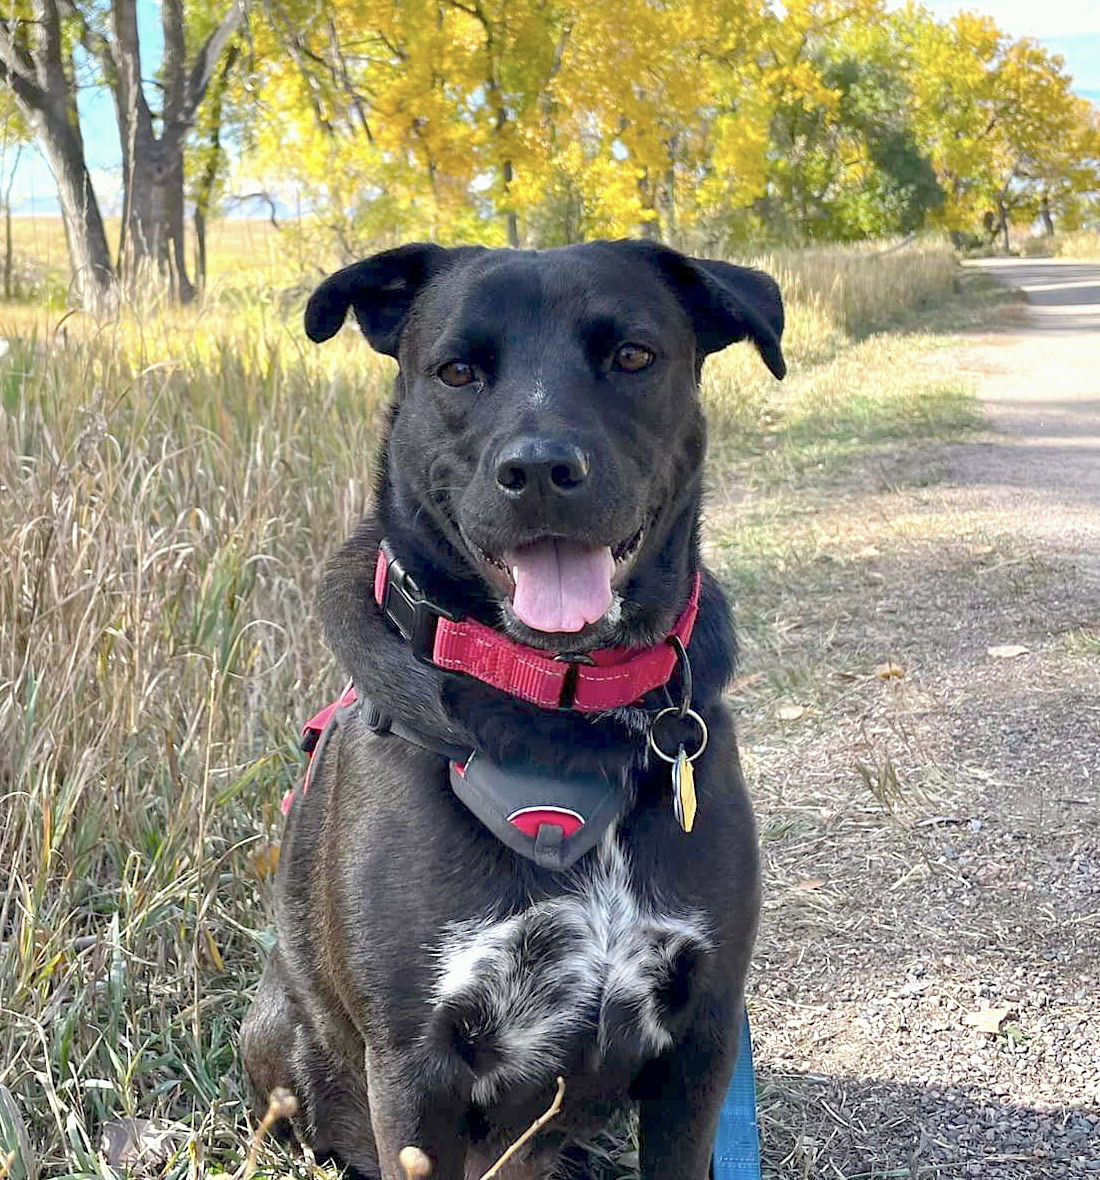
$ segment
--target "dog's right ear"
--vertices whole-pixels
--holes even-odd
[[[463,247],[451,249],[428,243],[414,243],[380,253],[338,271],[323,282],[310,297],[305,310],[305,330],[310,340],[320,343],[333,337],[343,324],[350,306],[370,345],[380,352],[396,357],[401,329],[417,296],[429,281],[464,257],[481,252],[480,248]]]

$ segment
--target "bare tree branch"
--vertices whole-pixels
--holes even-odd
[[[117,87],[116,103],[120,113],[120,133],[123,139],[133,140],[139,125],[144,134],[152,135],[152,117],[141,83],[140,39],[136,13],[136,0],[112,0],[111,8],[114,43],[111,47],[116,67]]]
[[[226,208],[238,207],[250,202],[259,201],[267,205],[269,213],[269,220],[272,226],[279,231],[282,227],[277,220],[278,210],[276,200],[267,191],[261,190],[255,192],[231,196],[225,199],[224,203]]]
[[[245,0],[233,0],[229,11],[198,52],[187,84],[186,99],[183,105],[183,117],[187,122],[191,121],[210,83],[217,63],[229,41],[239,28],[245,16]]]
[[[374,137],[369,123],[361,96],[354,87],[340,41],[335,19],[330,13],[328,17],[328,28],[330,44],[334,59],[332,70],[334,77],[347,95],[357,116],[368,143],[374,144]]]
[[[44,108],[47,96],[32,78],[27,78],[17,62],[18,47],[9,45],[0,38],[0,81],[9,86],[17,99],[28,110],[38,111]]]
[[[56,0],[35,0],[34,7],[39,52],[34,58],[37,69],[39,85],[46,92],[59,92],[67,87],[64,68],[60,13]]]
[[[183,5],[182,0],[161,0],[162,22],[164,45],[162,68],[164,101],[163,106],[163,121],[166,128],[186,118],[186,54]]]
[[[88,54],[96,58],[107,76],[108,82],[113,90],[117,84],[115,62],[111,44],[107,37],[90,25],[85,14],[74,0],[61,0],[69,17],[74,21],[81,44]]]
[[[18,24],[25,23],[17,20],[0,20],[0,70],[5,81],[16,77],[31,86],[36,86],[36,76],[33,59],[28,51],[15,41],[15,29]]]

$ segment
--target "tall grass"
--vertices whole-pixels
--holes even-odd
[[[365,506],[389,369],[349,332],[321,351],[305,345],[295,314],[284,323],[272,300],[258,299],[233,311],[177,312],[105,325],[70,319],[61,330],[29,312],[18,318],[0,367],[0,1082],[14,1093],[48,1169],[56,1175],[111,1177],[96,1148],[103,1123],[126,1115],[166,1120],[174,1134],[166,1176],[232,1169],[245,1139],[235,1033],[270,934],[265,892],[280,824],[278,799],[300,774],[294,725],[331,695],[340,680],[313,621],[312,596],[321,562]],[[879,257],[851,249],[760,259],[788,289],[791,363],[806,367],[951,286],[951,258],[945,247],[927,245]],[[718,442],[766,407],[774,386],[746,348],[715,361],[706,381]]]
[[[792,371],[827,362],[847,346],[876,332],[914,322],[915,317],[951,299],[958,271],[955,255],[944,240],[929,239],[913,243],[870,243],[841,247],[778,251],[738,260],[762,269],[776,278],[784,295],[787,318],[783,347]],[[708,363],[705,386],[713,438],[723,447],[768,429],[782,396],[750,349],[731,348]]]
[[[1057,236],[1053,247],[1056,257],[1086,261],[1100,261],[1100,229],[1079,231]]]

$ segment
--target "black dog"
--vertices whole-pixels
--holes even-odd
[[[309,300],[305,328],[315,342],[336,334],[350,306],[372,347],[400,361],[374,512],[333,558],[320,594],[327,638],[353,678],[359,705],[339,711],[314,756],[312,784],[292,805],[277,882],[278,941],[243,1029],[244,1061],[260,1104],[279,1085],[300,1099],[299,1138],[363,1176],[400,1180],[399,1152],[415,1144],[443,1180],[476,1177],[550,1102],[558,1075],[565,1079],[564,1108],[504,1175],[541,1177],[583,1162],[585,1142],[631,1101],[638,1103],[642,1176],[687,1180],[706,1178],[720,1107],[731,1075],[758,901],[756,840],[730,720],[720,698],[735,652],[724,595],[699,561],[699,521],[705,429],[697,385],[705,356],[748,337],[775,376],[783,376],[781,296],[768,275],[722,262],[694,260],[652,243],[621,241],[534,252],[412,245],[380,254],[331,276]],[[693,768],[699,816],[691,830]]]

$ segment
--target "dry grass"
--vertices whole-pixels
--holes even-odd
[[[853,344],[877,333],[899,331],[902,336],[920,326],[922,317],[934,316],[946,305],[952,305],[960,276],[954,254],[945,241],[929,240],[901,247],[877,244],[776,252],[743,260],[775,276],[783,290],[788,318],[783,344],[793,373],[826,363]],[[723,440],[744,440],[772,433],[772,416],[782,395],[750,349],[732,348],[709,362],[706,375],[709,411],[714,432]]]
[[[213,221],[208,229],[209,293],[215,297],[228,290],[275,291],[307,273],[315,273],[301,234],[282,233],[266,221],[245,219]],[[16,263],[13,276],[16,296],[63,309],[67,302],[68,274],[67,246],[60,216],[17,216],[12,219],[13,250]],[[106,230],[112,249],[116,248],[121,223],[119,218],[107,219]],[[188,257],[192,259],[194,244],[190,243]]]
[[[312,595],[321,561],[365,506],[388,369],[350,333],[322,351],[304,346],[294,308],[261,291],[235,308],[134,317],[106,326],[26,308],[0,309],[0,332],[13,340],[0,365],[0,1083],[15,1094],[49,1173],[110,1179],[116,1172],[97,1153],[104,1124],[125,1117],[155,1119],[167,1132],[166,1178],[235,1170],[248,1141],[236,1054],[236,1029],[271,933],[266,897],[281,794],[301,773],[293,726],[331,694],[339,679],[312,620]],[[928,244],[875,259],[865,251],[832,251],[770,260],[788,287],[792,367],[802,373],[781,397],[748,349],[734,349],[713,366],[707,380],[721,489],[730,456],[752,456],[751,479],[793,480],[803,468],[874,451],[884,438],[933,437],[965,426],[970,412],[957,390],[912,390],[894,381],[908,351],[929,348],[932,338],[888,333],[851,345],[887,319],[901,323],[932,297],[948,298],[954,279],[948,249]],[[766,576],[767,522],[759,523],[760,570]]]
[[[1058,236],[1055,240],[1054,252],[1057,257],[1087,261],[1095,261],[1100,260],[1100,230],[1092,229],[1079,231]]]

